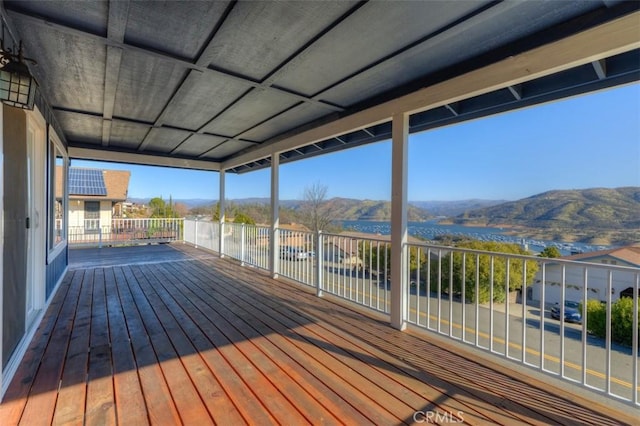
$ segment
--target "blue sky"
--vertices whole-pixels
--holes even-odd
[[[420,201],[433,200],[490,199],[515,200],[553,189],[580,189],[598,187],[640,186],[640,84],[618,88],[412,135],[409,140],[409,200]],[[280,169],[280,199],[301,199],[305,188],[318,182],[328,188],[328,196],[389,201],[391,189],[391,141],[378,143],[282,165]],[[126,169],[132,172],[129,190],[130,197],[147,198],[159,196],[168,199],[218,198],[219,178],[217,173],[176,169],[72,160],[72,166]],[[240,175],[226,174],[226,195],[228,199],[270,196],[270,170],[263,170]]]

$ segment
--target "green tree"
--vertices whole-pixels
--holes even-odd
[[[538,257],[553,258],[557,258],[562,256],[561,252],[560,251],[557,247],[553,246],[547,246],[543,251],[539,253]]]
[[[153,197],[149,202],[149,207],[151,210],[151,218],[158,218],[165,217],[166,211],[166,204],[164,200],[160,197]]]
[[[244,224],[255,225],[255,221],[250,217],[244,213],[240,212],[239,212],[234,215],[234,223],[240,223]]]
[[[390,270],[391,252],[389,243],[364,240],[359,242],[358,252],[359,250],[359,256],[363,261],[363,265],[365,269],[375,271],[383,275],[385,274],[390,275]]]
[[[171,196],[168,204],[160,197],[155,197],[150,200],[149,205],[151,212],[151,218],[171,218],[180,217],[173,207],[173,202]]]
[[[214,222],[218,222],[220,219],[220,203],[218,202],[213,206],[212,211],[212,219]]]
[[[530,283],[538,270],[538,262],[521,259],[507,259],[499,253],[524,255],[528,253],[517,244],[511,244],[495,242],[471,241],[465,241],[458,244],[457,247],[496,253],[496,254],[449,252],[445,250],[431,253],[430,271],[426,270],[427,262],[423,263],[423,273],[430,275],[432,290],[436,290],[438,281],[442,291],[451,294],[462,294],[464,286],[465,300],[486,303],[492,299],[496,302],[505,302],[508,291],[514,291],[522,289],[523,281]],[[476,295],[476,280],[478,285]]]

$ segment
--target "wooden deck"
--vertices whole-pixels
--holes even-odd
[[[97,268],[82,264],[70,270],[51,304],[0,407],[0,425],[78,424],[167,425],[307,424],[392,425],[407,423],[530,424],[585,424],[610,425],[633,422],[633,408],[623,414],[574,396],[565,397],[540,383],[498,371],[497,365],[472,359],[463,347],[431,342],[414,333],[396,331],[378,317],[314,296],[308,289],[273,279],[259,272],[184,245],[170,245],[161,250],[174,253],[164,262],[158,252],[143,262],[126,255],[118,265],[96,261]]]

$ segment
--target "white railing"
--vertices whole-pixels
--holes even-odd
[[[268,227],[231,223],[223,223],[224,237],[224,255],[240,261],[244,265],[249,265],[264,269],[269,269],[269,248],[270,240]]]
[[[411,325],[480,349],[640,407],[640,370],[638,362],[638,295],[640,291],[640,268],[635,268],[432,245],[411,243],[404,247],[406,271],[404,319]],[[390,240],[277,229],[279,256],[270,260],[270,229],[265,227],[224,223],[224,255],[267,270],[274,261],[274,276],[282,276],[315,288],[318,294],[328,293],[386,314],[390,314],[392,284],[390,278],[391,265]],[[185,220],[185,241],[204,247],[202,228],[213,243],[208,248],[216,251],[218,224]],[[565,307],[564,301],[578,302],[579,321],[570,323],[571,307]],[[556,306],[559,314],[551,314]]]
[[[640,285],[640,269],[616,266],[421,244],[409,244],[406,253],[409,257],[407,275],[410,281],[407,287],[407,321],[417,326],[594,390],[639,405],[638,336],[638,289]],[[621,292],[628,288],[634,297],[615,304]],[[579,306],[575,311],[564,304],[576,301]],[[624,331],[620,328],[625,320],[628,327]],[[613,312],[623,317],[614,317]]]
[[[184,241],[188,241],[198,247],[214,251],[219,252],[219,233],[220,228],[219,223],[207,221],[193,220],[184,220]]]
[[[328,234],[320,234],[322,255],[319,259],[323,273],[322,286],[321,290],[338,296],[363,306],[386,313],[390,313],[390,242],[374,239]]]
[[[94,223],[89,223],[89,226],[69,226],[68,233],[69,246],[106,246],[160,243],[183,240],[182,233],[184,218],[147,218],[145,219],[112,219],[110,225],[98,226]]]
[[[279,256],[277,274],[292,279],[309,286],[316,287],[316,263],[314,259],[316,254],[316,241],[312,232],[286,229],[279,229]]]

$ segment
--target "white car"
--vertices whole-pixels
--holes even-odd
[[[292,246],[282,246],[281,249],[281,258],[289,260],[306,260],[308,257],[308,253],[301,248]]]

